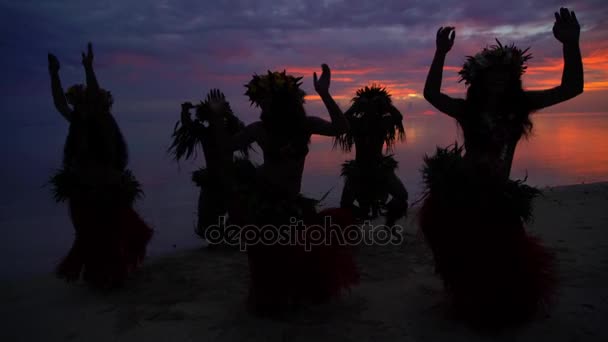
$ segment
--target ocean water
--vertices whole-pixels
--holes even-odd
[[[70,247],[74,235],[65,204],[54,203],[46,182],[55,169],[60,166],[62,149],[68,125],[58,120],[49,123],[12,125],[5,127],[11,138],[4,138],[2,142],[5,149],[4,165],[0,170],[0,232],[3,238],[0,242],[0,278],[5,279],[21,278],[50,272]],[[201,160],[175,163],[166,152],[174,121],[174,117],[161,120],[129,121],[119,120],[130,149],[130,167],[143,185],[146,197],[137,204],[138,211],[155,230],[155,236],[149,247],[149,255],[160,255],[174,250],[199,246],[201,242],[194,233],[198,190],[190,180],[190,173],[202,164]],[[513,179],[527,177],[530,184],[541,186],[561,185],[608,181],[608,113],[534,113],[534,133],[529,139],[521,141],[517,149],[512,174]],[[393,152],[399,163],[398,174],[408,190],[412,202],[419,197],[422,188],[420,171],[423,156],[434,152],[436,146],[444,146],[463,140],[456,123],[451,118],[439,114],[406,116],[406,141],[398,143]],[[329,191],[324,206],[337,206],[342,188],[342,181],[339,175],[341,164],[352,156],[332,148],[332,139],[314,136],[311,143],[302,187],[305,194],[318,197]],[[254,153],[253,159],[260,162],[260,156]]]

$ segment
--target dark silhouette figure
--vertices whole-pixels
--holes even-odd
[[[223,185],[234,190],[230,199],[230,217],[235,223],[256,225],[259,238],[271,230],[267,225],[278,226],[293,225],[297,221],[304,222],[302,226],[289,230],[287,236],[293,238],[305,235],[304,225],[323,224],[325,216],[331,218],[333,224],[342,228],[354,222],[349,210],[337,209],[327,209],[319,213],[315,207],[318,201],[300,195],[301,181],[310,138],[312,134],[336,136],[348,131],[348,123],[342,112],[329,93],[330,68],[323,64],[323,72],[319,80],[314,73],[314,86],[327,108],[332,122],[306,114],[303,106],[305,93],[300,88],[301,80],[282,72],[269,72],[265,75],[255,75],[247,85],[247,95],[254,104],[262,109],[260,120],[251,124],[231,138],[221,124],[221,115],[215,115],[216,122],[212,124],[218,135],[218,142],[223,153]],[[280,315],[300,303],[323,302],[358,282],[358,275],[350,248],[336,244],[315,246],[308,252],[300,242],[283,243],[269,242],[251,245],[247,249],[251,275],[249,298],[249,309],[256,315]],[[264,164],[257,168],[255,179],[239,180],[231,166],[232,151],[241,149],[256,141],[263,151]],[[225,105],[224,98],[217,93],[216,100],[211,103],[220,114]]]
[[[198,205],[198,219],[196,232],[200,237],[209,241],[206,236],[208,226],[220,223],[220,217],[227,215],[227,206],[221,193],[227,191],[220,186],[218,172],[222,172],[219,155],[219,151],[217,147],[213,129],[210,128],[210,121],[211,111],[209,101],[211,97],[211,92],[205,101],[194,107],[189,101],[182,104],[181,119],[175,125],[172,144],[170,150],[178,161],[183,158],[188,159],[197,155],[197,145],[201,147],[204,154],[206,167],[193,172],[192,179],[200,189]],[[244,123],[235,116],[227,102],[222,113],[225,129],[230,136],[234,135],[246,127]],[[251,166],[247,162],[250,146],[248,145],[241,150],[241,156],[234,159],[235,166],[242,170],[244,166]],[[190,109],[195,109],[195,118],[191,117]]]
[[[111,93],[99,87],[93,68],[93,52],[90,42],[87,53],[81,55],[86,74],[86,85],[73,85],[64,95],[59,76],[60,63],[54,55],[48,54],[49,69],[54,103],[57,109],[70,124],[64,150],[63,167],[51,179],[56,201],[68,201],[71,218],[76,232],[75,241],[69,253],[59,265],[56,272],[59,277],[71,281],[78,280],[82,272],[84,280],[95,287],[109,288],[121,285],[129,274],[143,263],[147,244],[152,235],[152,231],[132,208],[132,204],[142,193],[140,186],[130,170],[126,169],[128,157],[126,144],[118,126],[110,112],[113,101]]]
[[[447,53],[454,43],[455,31],[453,27],[440,28],[437,34],[437,50],[426,81],[424,92],[425,98],[440,111],[455,118],[463,130],[465,154],[460,146],[438,150],[435,156],[425,158],[424,179],[428,190],[420,216],[421,228],[433,252],[437,271],[442,278],[458,312],[471,322],[485,328],[497,328],[525,321],[544,305],[551,303],[555,285],[554,258],[538,239],[527,234],[524,228],[526,223],[532,219],[532,201],[539,191],[519,181],[510,180],[509,176],[516,146],[521,137],[525,137],[532,131],[531,112],[572,98],[583,92],[583,66],[578,42],[580,29],[575,13],[563,8],[555,14],[554,35],[563,44],[564,66],[562,81],[558,87],[541,91],[526,91],[522,89],[521,77],[531,56],[527,49],[522,51],[513,45],[507,46],[498,43],[468,58],[459,74],[468,87],[466,99],[455,99],[440,92],[443,64]]]
[[[349,131],[335,139],[335,145],[339,145],[344,151],[350,151],[354,145],[356,149],[356,156],[354,160],[345,161],[341,170],[345,181],[341,199],[341,207],[353,209],[359,219],[376,218],[384,208],[386,212],[386,225],[390,227],[399,219],[407,213],[408,202],[408,194],[400,179],[395,174],[398,163],[391,155],[384,155],[382,151],[385,144],[387,152],[391,151],[396,140],[403,140],[405,133],[402,122],[404,117],[393,104],[389,93],[383,88],[374,85],[357,90],[352,106],[344,113],[350,125]]]

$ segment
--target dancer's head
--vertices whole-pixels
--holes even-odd
[[[92,95],[83,84],[76,84],[69,88],[65,95],[68,103],[73,106],[76,111],[83,112],[87,112],[93,109],[99,110],[103,112],[109,112],[113,104],[113,98],[111,92],[101,89]]]
[[[521,50],[514,45],[504,46],[497,40],[497,45],[495,45],[485,48],[474,56],[468,56],[467,60],[459,74],[461,78],[460,82],[464,81],[467,86],[478,86],[489,93],[499,95],[507,92],[516,87],[521,88],[521,77],[527,68],[526,62],[532,58],[531,54],[527,53],[529,49]]]
[[[532,125],[529,119],[529,110],[525,98],[521,78],[527,68],[526,62],[533,57],[528,53],[528,49],[522,50],[513,45],[503,46],[497,39],[497,44],[486,48],[474,56],[468,56],[463,68],[459,71],[460,82],[464,81],[467,88],[467,100],[470,109],[476,112],[490,100],[495,101],[491,104],[497,109],[492,112],[496,114],[514,114],[522,124],[522,133],[527,134],[531,129]]]
[[[295,143],[300,151],[305,151],[309,140],[310,135],[306,130],[306,113],[303,106],[306,93],[300,88],[302,77],[296,77],[286,74],[286,71],[278,72],[273,72],[269,71],[264,75],[254,75],[249,83],[244,86],[248,89],[245,94],[249,97],[251,104],[261,108],[262,112],[260,118],[271,134],[277,145]]]
[[[273,72],[269,71],[264,75],[254,75],[250,82],[244,86],[248,89],[245,94],[249,97],[251,104],[262,108],[262,121],[273,120],[287,120],[296,116],[300,116],[304,115],[304,111],[303,106],[306,93],[300,88],[302,77],[295,77],[286,74],[286,71],[280,72],[277,71]]]
[[[373,85],[358,89],[355,96],[352,100],[353,103],[351,107],[345,114],[350,126],[350,131],[341,136],[337,137],[335,143],[340,145],[343,150],[350,151],[354,143],[363,143],[367,146],[357,146],[357,151],[363,148],[368,148],[374,151],[381,151],[384,143],[389,151],[397,140],[402,140],[405,134],[402,122],[402,114],[393,106],[391,96],[385,88],[372,84]]]

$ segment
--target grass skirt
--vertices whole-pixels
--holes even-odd
[[[359,275],[351,246],[341,244],[335,239],[329,243],[318,244],[307,247],[305,243],[261,243],[250,245],[247,249],[250,271],[249,309],[255,314],[266,316],[280,315],[300,304],[328,302],[359,282]],[[249,182],[240,182],[238,194],[239,212],[232,216],[232,222],[242,225],[251,224],[259,228],[260,236],[272,228],[263,226],[270,225],[277,227],[283,225],[290,225],[292,216],[303,222],[301,227],[290,230],[290,234],[298,234],[303,238],[308,228],[315,224],[326,234],[333,229],[343,234],[346,229],[359,229],[353,225],[355,221],[350,210],[337,208],[326,209],[318,213],[316,207],[318,201],[301,196],[293,197],[284,196],[271,188],[249,178]],[[329,230],[322,228],[326,217],[330,217],[333,225]]]
[[[126,280],[127,276],[141,265],[146,253],[146,246],[154,233],[132,207],[134,201],[140,194],[139,185],[129,170],[124,171],[120,180],[112,184],[95,185],[85,182],[74,173],[67,170],[60,170],[51,180],[56,200],[68,202],[70,215],[75,229],[75,240],[67,256],[61,261],[56,270],[57,276],[68,281],[76,281],[82,276],[83,280],[96,288],[110,288],[120,286]]]
[[[349,187],[354,199],[359,203],[358,208],[350,203],[342,203],[343,206],[352,207],[355,211],[357,218],[362,219],[370,218],[368,215],[371,210],[372,215],[371,218],[375,218],[379,214],[386,214],[388,220],[393,223],[407,214],[407,191],[403,194],[403,198],[389,200],[389,195],[391,191],[389,180],[396,177],[395,174],[398,164],[392,155],[382,156],[376,163],[370,163],[366,165],[361,165],[355,160],[349,160],[342,164],[341,176],[345,179],[345,187]],[[382,212],[383,208],[386,212]]]
[[[540,240],[525,231],[524,224],[532,219],[532,200],[540,191],[519,181],[500,182],[471,168],[462,156],[462,148],[455,147],[446,149],[438,149],[436,156],[426,158],[423,173],[427,192],[420,214],[420,226],[427,242],[433,253],[437,272],[443,280],[457,313],[470,322],[484,328],[496,328],[523,322],[530,318],[541,308],[552,302],[556,281],[554,256],[542,245]]]
[[[345,183],[352,187],[355,198],[360,202],[368,203],[372,207],[381,207],[385,205],[388,200],[389,192],[388,186],[386,181],[390,175],[392,175],[397,167],[397,161],[391,156],[384,156],[377,164],[365,165],[361,165],[355,160],[348,160],[342,164],[341,176],[345,178]]]

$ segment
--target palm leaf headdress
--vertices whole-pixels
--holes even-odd
[[[305,91],[300,88],[302,77],[296,77],[289,75],[287,75],[285,69],[281,72],[277,71],[273,72],[269,70],[267,74],[263,75],[254,75],[250,82],[244,86],[248,89],[244,94],[249,97],[252,105],[256,105],[258,107],[264,102],[271,101],[274,99],[291,100],[304,104]]]
[[[526,62],[531,59],[532,55],[528,53],[529,47],[524,50],[517,48],[514,44],[508,45],[502,45],[500,41],[496,39],[497,45],[493,45],[485,48],[474,56],[467,56],[467,59],[462,68],[458,73],[461,76],[459,82],[465,81],[465,85],[469,85],[473,81],[485,70],[497,66],[509,68],[519,78],[524,74],[527,68]]]
[[[343,151],[350,151],[355,142],[356,137],[376,135],[382,135],[387,150],[391,150],[397,140],[403,140],[405,137],[405,132],[403,124],[403,118],[401,114],[392,103],[391,94],[383,87],[373,84],[357,90],[356,95],[352,100],[353,103],[350,109],[346,111],[345,115],[350,125],[350,130],[346,133],[337,137],[334,142],[335,146],[340,146]]]
[[[211,93],[209,93],[206,99],[195,106],[196,111],[193,119],[186,121],[180,120],[175,124],[172,136],[173,141],[168,150],[178,162],[181,158],[188,159],[192,156],[196,157],[197,152],[196,147],[200,144],[203,148],[203,140],[207,139],[210,132],[210,118],[211,114],[210,99]],[[227,101],[223,114],[226,131],[229,135],[234,135],[245,127],[244,123],[234,114]],[[250,146],[240,151],[245,157],[248,157],[248,152],[251,147]]]

